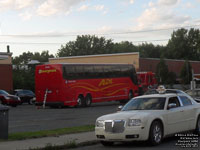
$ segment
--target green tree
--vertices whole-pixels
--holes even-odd
[[[165,63],[164,59],[161,58],[159,63],[158,64],[156,68],[156,75],[158,79],[158,82],[161,84],[167,84],[168,82],[168,76],[169,70],[168,72],[168,67]]]
[[[113,52],[118,53],[134,52],[138,52],[138,47],[132,44],[132,42],[126,41],[121,41],[123,42],[115,43],[114,44]]]
[[[185,61],[180,73],[181,82],[184,84],[189,84],[192,79],[192,68],[188,60]]]
[[[182,28],[175,31],[173,32],[171,36],[171,38],[168,42],[166,52],[165,50],[164,55],[166,58],[175,59],[181,59],[196,60],[200,60],[200,33],[199,29],[194,29],[192,28],[189,30]]]
[[[34,54],[30,52],[25,52],[21,55],[14,58],[13,59],[13,66],[14,64],[13,71],[13,83],[14,89],[28,89],[34,91],[35,86],[34,82],[35,74],[34,76],[35,69],[35,65],[28,65],[28,61],[29,62],[32,60],[37,60],[40,62],[48,62],[48,59],[55,56],[51,55],[50,55],[48,51],[43,51],[40,53],[36,52]]]
[[[41,53],[37,52],[33,53],[28,51],[29,52],[24,52],[22,55],[14,57],[12,61],[14,65],[24,65],[29,63],[27,62],[30,62],[32,60],[38,60],[40,62],[48,62],[49,57],[50,58],[51,58],[55,57],[51,54],[49,54],[49,51],[42,51]]]
[[[168,76],[167,85],[168,83],[171,87],[176,81],[176,77],[177,78],[176,74],[174,72],[170,72],[169,71]]]
[[[138,46],[138,47],[140,54],[141,57],[146,58],[160,58],[162,51],[164,51],[164,46],[158,46],[160,45],[154,46],[151,42],[150,44],[146,43],[144,43]]]
[[[114,44],[111,39],[107,40],[103,37],[100,37],[100,38],[94,35],[93,36],[89,35],[84,35],[80,36],[77,36],[76,41],[72,41],[68,42],[64,47],[62,44],[61,49],[59,49],[57,54],[59,57],[68,56],[76,56],[87,55],[102,54],[106,54],[113,53],[113,50]]]

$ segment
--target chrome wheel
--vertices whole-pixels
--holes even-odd
[[[151,125],[149,135],[149,141],[151,144],[152,145],[157,145],[161,143],[162,142],[163,134],[163,130],[162,125],[160,121],[154,121]]]
[[[153,130],[153,134],[154,140],[156,143],[160,143],[160,142],[162,138],[162,134],[160,126],[158,124],[156,125],[155,126]]]

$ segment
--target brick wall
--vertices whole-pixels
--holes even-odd
[[[160,59],[142,58],[140,58],[139,61],[139,71],[149,71],[156,72],[156,69],[157,65],[160,61]],[[180,74],[180,72],[182,68],[185,61],[183,60],[177,60],[169,59],[165,59],[165,62],[168,66],[168,70],[174,72],[178,77]],[[190,61],[190,65],[191,65],[194,71],[194,74],[200,74],[200,61]]]
[[[0,89],[8,91],[8,92],[13,90],[13,85],[12,70],[12,65],[10,64],[0,64]]]

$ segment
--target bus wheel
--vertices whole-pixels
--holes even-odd
[[[80,94],[77,100],[77,106],[80,107],[81,107],[85,106],[84,101],[84,97],[81,95]]]
[[[92,98],[90,94],[88,94],[85,99],[85,103],[88,108],[90,106],[92,102]]]

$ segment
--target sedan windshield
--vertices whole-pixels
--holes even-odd
[[[163,110],[164,108],[165,103],[166,99],[167,98],[161,97],[150,97],[148,98],[137,98],[133,99],[129,102],[123,107],[122,111],[137,110]]]

